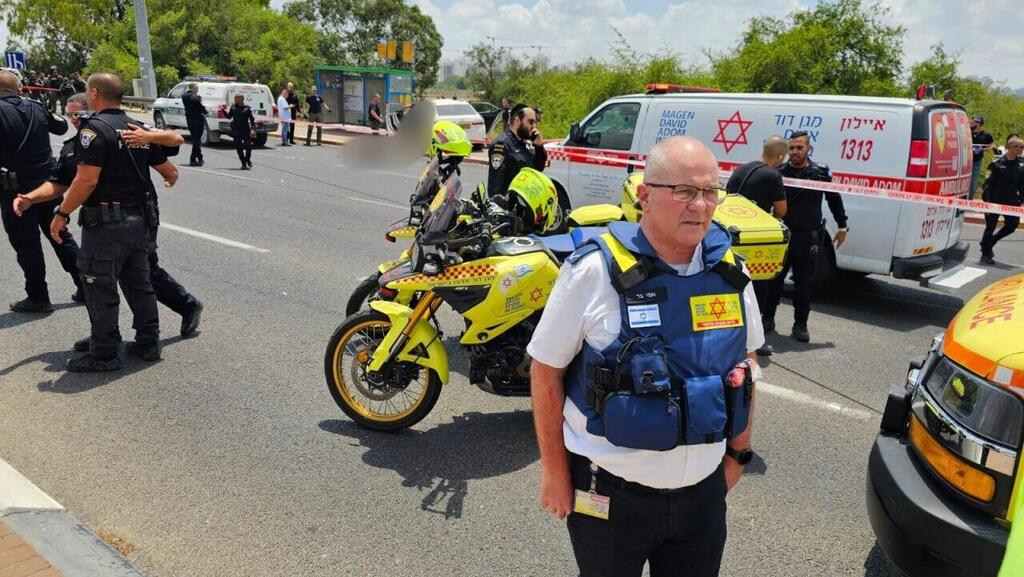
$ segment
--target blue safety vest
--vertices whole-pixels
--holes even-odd
[[[636,223],[616,222],[609,224],[609,231],[580,248],[568,260],[572,265],[591,252],[601,251],[620,301],[621,327],[617,339],[601,351],[585,343],[566,371],[566,385],[568,398],[587,418],[587,432],[605,437],[614,445],[639,449],[668,450],[677,446],[720,442],[746,429],[752,388],[748,371],[741,387],[732,385],[726,375],[746,357],[746,332],[743,290],[749,280],[731,249],[731,235],[715,221],[702,242],[703,272],[685,277],[659,259]]]

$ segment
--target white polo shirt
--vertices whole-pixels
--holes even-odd
[[[547,365],[557,368],[565,368],[580,351],[584,341],[597,350],[602,350],[611,344],[619,334],[621,323],[619,295],[612,286],[606,263],[598,251],[583,257],[575,266],[564,263],[527,350],[531,357]],[[714,472],[724,456],[725,442],[697,445],[682,445],[668,451],[654,451],[625,448],[612,445],[606,438],[589,434],[586,429],[587,419],[571,400],[565,398],[563,432],[566,449],[588,458],[599,467],[619,477],[651,487],[668,489],[694,485]],[[754,351],[763,345],[764,337],[760,314],[752,284],[748,284],[743,293],[745,307],[746,351]],[[674,266],[683,276],[692,276],[703,271],[702,247],[698,246],[691,263]],[[675,306],[686,307],[688,303],[680,299]],[[673,295],[669,294],[668,307],[672,306]]]

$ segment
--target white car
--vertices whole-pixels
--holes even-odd
[[[182,96],[192,82],[198,84],[198,92],[207,111],[206,126],[201,142],[205,144],[218,142],[222,135],[230,135],[230,120],[225,116],[233,104],[235,94],[242,94],[246,104],[252,108],[256,121],[256,137],[253,142],[254,146],[262,146],[266,143],[268,132],[276,131],[278,127],[276,106],[272,93],[267,85],[236,82],[230,79],[220,80],[207,77],[195,80],[187,78],[169,91],[166,96],[155,99],[153,106],[153,123],[157,128],[187,129],[187,125]]]
[[[476,145],[482,145],[486,135],[485,122],[481,115],[467,102],[459,100],[443,99],[437,99],[433,101],[435,109],[436,120],[446,120],[454,122],[464,129],[469,139]]]

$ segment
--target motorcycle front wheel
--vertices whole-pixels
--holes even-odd
[[[346,309],[346,316],[351,316],[360,311],[378,291],[378,283],[381,272],[376,272],[362,280],[350,296],[347,302]]]
[[[346,319],[336,330],[329,341],[325,355],[325,376],[330,393],[337,404],[349,417],[365,428],[380,431],[394,431],[410,427],[422,420],[432,409],[439,397],[441,389],[440,379],[434,371],[410,362],[396,362],[387,370],[375,375],[366,369],[370,358],[392,326],[388,316],[376,311],[362,311]]]

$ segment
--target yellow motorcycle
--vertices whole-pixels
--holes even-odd
[[[374,430],[391,431],[409,427],[423,419],[436,403],[443,384],[449,381],[449,361],[435,313],[446,302],[466,319],[460,342],[470,356],[469,380],[487,392],[508,396],[528,396],[530,358],[525,351],[559,271],[559,260],[538,238],[500,236],[510,223],[495,225],[488,221],[458,222],[459,180],[453,176],[445,182],[443,203],[429,214],[417,232],[409,260],[388,270],[379,279],[380,286],[395,293],[394,300],[372,300],[367,309],[345,319],[331,337],[325,355],[325,375],[331,395],[344,412],[359,424]],[[549,210],[535,217],[549,227],[555,220]]]

